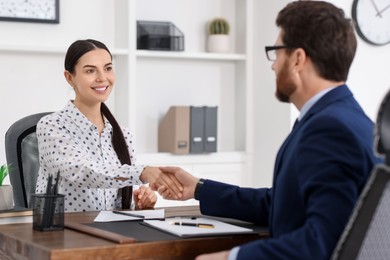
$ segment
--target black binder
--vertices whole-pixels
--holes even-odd
[[[217,107],[206,107],[204,108],[205,116],[205,120],[204,141],[204,152],[209,153],[218,151],[217,150]]]
[[[204,149],[204,127],[205,123],[204,112],[204,107],[197,107],[191,106],[190,109],[190,153],[203,153]]]
[[[213,107],[205,106],[199,107],[191,106],[190,109],[190,153],[206,153],[217,152],[217,107]]]

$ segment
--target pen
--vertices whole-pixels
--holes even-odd
[[[128,212],[120,211],[112,211],[113,213],[118,214],[129,216],[134,217],[141,218],[145,218],[145,216],[132,213]]]
[[[58,185],[59,181],[60,171],[57,172],[56,182],[53,188],[52,195],[57,195],[58,189]]]
[[[46,190],[46,195],[51,195],[50,192],[51,192],[52,184],[52,175],[50,174],[48,178]]]
[[[182,222],[171,222],[170,224],[174,225],[189,226],[197,227],[202,228],[214,228],[214,225],[205,223],[198,223]]]

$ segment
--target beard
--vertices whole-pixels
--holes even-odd
[[[275,94],[278,100],[282,102],[289,103],[290,103],[290,96],[295,92],[297,88],[293,81],[289,71],[290,71],[288,67],[287,61],[286,60],[281,69],[276,77],[276,92]]]

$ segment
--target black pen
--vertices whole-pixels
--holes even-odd
[[[52,183],[52,175],[50,174],[47,181],[46,194],[47,195],[51,195]]]
[[[59,181],[60,171],[58,171],[57,174],[56,178],[56,182],[53,188],[52,195],[57,195],[58,189],[58,185]]]
[[[141,218],[145,218],[145,216],[132,213],[124,211],[112,211],[113,213],[118,214],[129,216],[134,217]]]
[[[214,228],[214,225],[205,223],[199,223],[183,222],[170,222],[170,224],[174,225],[189,226],[203,228]]]

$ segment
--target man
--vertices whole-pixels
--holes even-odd
[[[298,121],[278,152],[275,162],[273,188],[243,188],[210,180],[199,179],[176,167],[162,167],[162,171],[173,174],[182,184],[184,188],[182,199],[194,198],[200,201],[200,207],[202,214],[234,218],[269,226],[270,235],[269,239],[254,241],[228,251],[199,256],[198,259],[283,259],[329,259],[334,248],[347,222],[357,199],[374,165],[382,161],[374,156],[373,141],[373,123],[365,114],[354,98],[345,82],[356,51],[356,40],[352,24],[344,15],[343,11],[329,3],[317,1],[296,1],[288,4],[278,15],[276,23],[280,30],[275,46],[266,47],[268,59],[273,61],[272,67],[276,75],[276,96],[280,101],[293,103],[300,112]],[[159,191],[165,199],[170,197],[169,192],[160,186]]]

